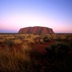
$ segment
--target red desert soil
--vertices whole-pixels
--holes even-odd
[[[55,40],[51,40],[50,42],[42,43],[44,44],[38,43],[32,44],[31,47],[35,50],[36,50],[41,53],[43,54],[47,51],[44,49],[48,46],[49,46],[55,42]]]

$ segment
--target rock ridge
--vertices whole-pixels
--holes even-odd
[[[29,27],[21,28],[18,33],[24,33],[27,34],[25,33],[32,34],[45,34],[54,33],[53,29],[51,28],[38,26],[33,26],[35,27]]]

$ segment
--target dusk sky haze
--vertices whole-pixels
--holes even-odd
[[[18,32],[20,28],[32,26],[41,26],[48,27],[53,29],[55,33],[72,33],[72,0],[0,0],[0,33],[16,33]]]

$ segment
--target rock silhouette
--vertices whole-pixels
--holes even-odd
[[[54,33],[53,29],[46,27],[37,26],[33,27],[29,27],[21,28],[18,33],[22,33],[35,34],[45,34]]]

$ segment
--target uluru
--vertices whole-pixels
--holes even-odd
[[[52,28],[45,27],[39,26],[35,26],[33,27],[29,27],[21,28],[18,33],[23,33],[27,34],[25,33],[32,34],[51,34],[49,33],[53,34],[54,32]]]

